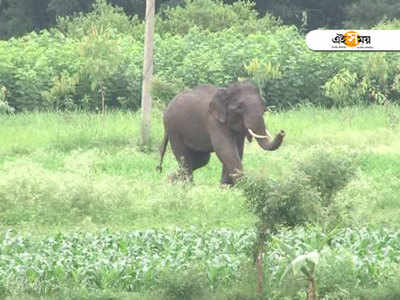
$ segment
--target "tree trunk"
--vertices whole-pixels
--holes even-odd
[[[141,143],[144,148],[150,148],[150,144],[151,142],[150,138],[151,120],[151,110],[152,100],[150,94],[150,89],[152,80],[153,66],[153,55],[154,33],[154,26],[155,0],[146,0],[146,17],[145,36],[144,59],[143,72],[142,95],[142,112]]]
[[[315,280],[313,278],[309,278],[308,281],[307,298],[307,300],[316,300],[316,291]]]
[[[263,292],[263,281],[264,277],[263,268],[263,264],[265,252],[265,243],[267,235],[267,229],[265,225],[261,225],[258,229],[256,244],[254,255],[254,261],[256,266],[257,272],[257,293],[259,297],[261,297]]]
[[[103,83],[101,83],[100,91],[102,100],[102,114],[105,115],[105,109],[106,111],[105,102],[105,88]]]
[[[260,247],[259,250],[256,261],[257,275],[257,294],[260,296],[262,296],[263,288],[263,276],[264,278],[263,271],[263,261],[264,257],[265,247]]]

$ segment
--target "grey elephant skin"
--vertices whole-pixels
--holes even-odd
[[[246,81],[233,84],[225,88],[221,88],[210,85],[201,85],[191,90],[183,91],[172,100],[164,112],[164,138],[160,148],[161,160],[157,168],[161,173],[163,157],[169,140],[173,152],[180,166],[180,170],[172,177],[177,178],[183,174],[191,181],[193,177],[193,171],[207,164],[210,158],[210,153],[215,152],[217,156],[223,165],[221,183],[231,185],[235,183],[242,172],[242,161],[245,137],[251,142],[254,136],[262,149],[271,151],[279,148],[282,143],[285,133],[281,130],[273,139],[266,129],[263,116],[265,109],[257,86],[250,82]]]

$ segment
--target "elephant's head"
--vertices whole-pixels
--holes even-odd
[[[214,118],[220,123],[228,126],[231,130],[240,134],[245,134],[250,142],[253,136],[264,150],[275,150],[279,148],[283,140],[285,133],[281,131],[273,138],[265,127],[263,115],[265,111],[259,91],[258,87],[248,81],[234,84],[226,88],[219,89],[210,103],[209,111]]]

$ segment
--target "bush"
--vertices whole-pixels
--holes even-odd
[[[125,100],[123,106],[135,109],[140,106],[141,80],[141,68],[143,45],[133,40],[128,36],[115,36],[110,31],[94,32],[81,40],[77,40],[65,37],[60,33],[43,32],[39,35],[33,33],[20,39],[10,41],[0,45],[0,55],[3,59],[2,63],[6,67],[0,69],[0,83],[8,88],[9,105],[13,107],[18,111],[29,110],[74,110],[78,109],[89,110],[97,110],[101,105],[101,95],[99,91],[102,86],[105,91],[106,104],[110,107],[122,107],[121,99]]]
[[[356,175],[356,158],[353,153],[328,151],[320,149],[316,149],[309,154],[306,158],[299,162],[297,168],[299,172],[304,174],[308,179],[308,184],[312,187],[317,189],[322,198],[324,206],[328,206],[331,204],[336,193],[345,187],[350,180]]]
[[[389,0],[382,0],[378,1],[374,0],[357,0],[347,6],[345,10],[345,17],[347,21],[344,22],[343,27],[347,28],[352,27],[350,28],[370,29],[373,25],[378,23],[383,19],[387,18],[391,19],[400,17],[400,5],[397,1]]]
[[[350,72],[346,69],[343,69],[332,78],[325,83],[324,87],[325,91],[325,95],[333,99],[335,105],[339,107],[352,105],[359,104],[363,104],[368,103],[366,97],[368,89],[368,85],[366,81],[359,82],[358,75]]]
[[[62,32],[56,29],[49,31],[43,31],[39,34],[32,33],[18,39],[12,39],[7,42],[0,42],[0,53],[2,68],[0,68],[0,83],[8,88],[9,104],[18,111],[29,110],[97,110],[101,107],[102,91],[108,107],[120,107],[136,109],[140,106],[141,82],[141,75],[143,56],[143,41],[132,38],[128,33],[133,30],[135,22],[130,20],[118,9],[99,1],[95,5],[93,12],[85,16],[81,15],[71,19],[60,21],[66,29]],[[139,32],[140,39],[143,34]]]
[[[259,19],[257,11],[253,9],[254,3],[247,1],[241,1],[235,2],[231,5],[224,4],[221,0],[185,0],[185,7],[177,6],[163,10],[162,15],[158,17],[156,24],[157,28],[156,31],[162,35],[168,34],[175,35],[185,35],[194,27],[212,32],[216,32],[231,28],[246,34],[257,32],[268,32],[277,28],[281,23],[269,14]]]
[[[183,270],[179,272],[174,272],[171,270],[166,271],[160,275],[160,283],[159,285],[162,291],[162,299],[170,300],[191,299],[198,299],[205,291],[207,287],[206,274],[195,268]]]
[[[52,172],[30,162],[19,161],[5,166],[1,172],[0,187],[0,207],[1,223],[6,224],[18,224],[25,221],[32,221],[40,224],[73,223],[86,220],[90,222],[101,223],[109,219],[112,208],[129,199],[129,183],[116,178],[105,177],[94,180],[90,176],[91,168],[96,153],[92,151],[76,159],[77,153],[72,153],[70,160],[66,160],[68,170],[64,172]],[[61,221],[60,211],[66,212]]]
[[[100,31],[108,28],[112,28],[114,34],[137,34],[143,32],[141,24],[137,15],[130,17],[125,14],[122,8],[118,7],[114,7],[105,0],[96,0],[93,4],[93,10],[86,14],[80,13],[72,17],[68,16],[64,17],[59,17],[57,21],[56,29],[61,32],[66,36],[81,39],[95,31]]]
[[[329,152],[317,149],[303,160],[298,162],[295,168],[290,173],[285,175],[283,179],[266,178],[262,175],[247,175],[238,185],[243,189],[246,199],[247,206],[260,220],[266,227],[273,230],[282,225],[291,227],[310,222],[324,222],[332,221],[332,219],[326,219],[326,208],[330,208],[334,203],[334,195],[341,189],[355,176],[355,158],[344,153]],[[336,210],[332,213],[342,213]]]
[[[395,300],[400,299],[400,291],[399,278],[394,278],[389,280],[389,282],[384,282],[381,286],[374,288],[361,289],[354,292],[355,296],[360,297],[362,298],[360,299],[377,300],[383,300],[381,299],[390,300]]]
[[[320,210],[320,195],[316,189],[311,188],[307,177],[299,173],[295,172],[282,181],[260,176],[249,175],[238,184],[243,189],[246,199],[246,203],[248,207],[260,220],[269,229],[277,229],[280,225],[289,226],[293,226],[307,222],[312,217],[318,215],[315,210]]]

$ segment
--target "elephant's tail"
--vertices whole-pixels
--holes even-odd
[[[161,173],[162,171],[162,167],[163,159],[166,149],[169,139],[169,137],[167,131],[165,131],[164,138],[160,147],[160,162],[158,166],[155,168]]]

